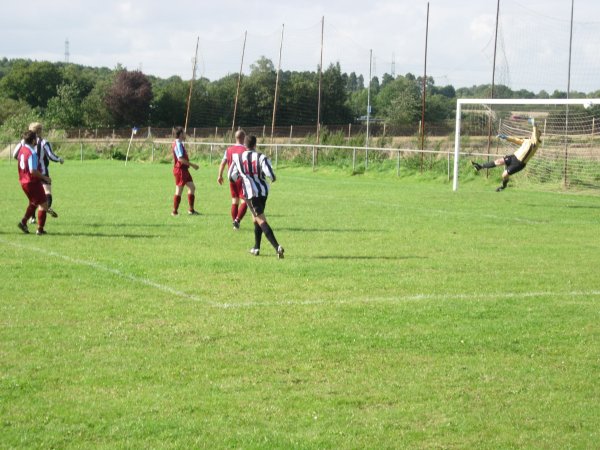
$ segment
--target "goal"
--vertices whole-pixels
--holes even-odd
[[[555,185],[564,188],[600,189],[600,118],[600,98],[580,98],[578,99],[457,99],[455,141],[453,191],[458,190],[459,166],[466,170],[465,156],[475,159],[495,159],[514,152],[517,147],[506,140],[496,139],[498,134],[520,137],[528,137],[532,131],[527,119],[533,118],[542,133],[540,145],[535,156],[529,162],[526,169],[519,174],[519,178],[537,184]]]

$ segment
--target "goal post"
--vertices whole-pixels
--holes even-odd
[[[540,154],[545,154],[545,159],[540,162],[547,164],[540,172],[549,174],[552,162],[557,166],[559,159],[563,165],[565,181],[567,176],[568,151],[571,144],[578,149],[578,160],[590,158],[596,162],[600,161],[600,142],[596,145],[594,138],[599,126],[592,112],[600,107],[600,98],[553,99],[457,99],[453,178],[453,191],[458,190],[459,166],[461,151],[461,140],[467,134],[463,130],[468,122],[470,130],[479,135],[481,143],[492,133],[493,138],[498,133],[513,135],[518,132],[525,138],[530,132],[530,127],[527,127],[527,118],[531,116],[536,119],[542,131],[542,145]],[[600,184],[597,172],[585,169],[585,164],[574,165],[574,170],[582,170],[581,176],[577,175],[577,180],[583,179],[582,184],[598,188]],[[539,159],[537,154],[532,160],[532,165],[537,164]],[[504,154],[510,154],[515,150],[506,148]],[[477,127],[473,125],[477,122],[480,131],[474,131]],[[489,148],[484,154],[490,156]],[[543,182],[541,173],[539,179]]]

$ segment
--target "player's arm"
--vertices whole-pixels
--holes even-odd
[[[271,179],[272,183],[276,181],[276,176],[274,171],[273,170],[271,163],[267,157],[263,155],[261,163],[261,168],[264,174]]]
[[[229,181],[234,182],[239,178],[240,174],[236,163],[234,162],[233,161],[228,170],[227,176],[229,180]]]
[[[18,159],[18,157],[19,151],[22,145],[22,143],[18,143],[13,151],[13,155],[12,153],[13,159]]]
[[[46,141],[44,147],[45,152],[48,156],[51,161],[55,162],[59,162],[57,163],[64,164],[64,160],[53,152],[52,148],[49,142]]]
[[[524,141],[524,139],[511,136],[507,136],[506,134],[499,134],[498,133],[497,138],[504,140],[505,140],[514,144],[521,145]]]
[[[179,161],[182,165],[191,167],[195,169],[196,170],[198,170],[199,166],[197,164],[190,162],[187,158],[179,157],[178,158]]]
[[[218,184],[222,185],[223,183],[223,173],[226,163],[226,158],[224,157],[221,162],[219,167],[217,180]]]

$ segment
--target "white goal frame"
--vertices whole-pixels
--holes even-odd
[[[461,119],[462,105],[472,104],[491,105],[584,105],[589,104],[596,105],[600,105],[600,98],[555,99],[491,99],[457,99],[456,114],[455,144],[454,155],[453,182],[453,191],[457,191],[458,187],[458,173],[460,152],[461,124]]]

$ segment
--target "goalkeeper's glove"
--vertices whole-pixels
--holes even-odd
[[[533,126],[535,126],[535,122],[534,118],[529,118],[528,121],[529,124]]]
[[[497,138],[505,140],[505,138],[506,140],[508,136],[504,134],[499,134],[498,133]]]

